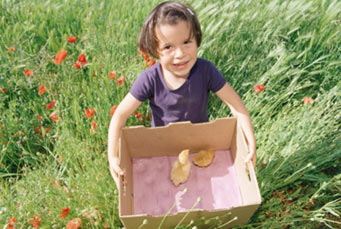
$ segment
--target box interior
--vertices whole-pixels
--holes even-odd
[[[248,152],[244,136],[240,128],[238,127],[236,118],[223,118],[207,123],[193,124],[188,122],[172,123],[166,127],[146,128],[142,126],[124,128],[121,132],[120,144],[119,148],[120,166],[126,173],[125,182],[120,181],[120,204],[119,209],[121,218],[125,216],[129,218],[129,222],[132,223],[139,218],[133,212],[133,177],[132,164],[133,158],[146,158],[164,156],[176,156],[184,149],[190,149],[192,153],[202,149],[223,150],[229,149],[232,153],[235,168],[240,187],[239,188],[243,206],[259,205],[261,201],[258,186],[253,168],[250,162],[248,165],[248,173],[246,170],[244,161]],[[249,208],[252,214],[256,210]],[[213,211],[219,215],[218,211]]]

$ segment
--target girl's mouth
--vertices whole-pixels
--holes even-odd
[[[175,64],[173,64],[177,70],[181,70],[186,68],[189,62],[190,61],[188,61],[184,62]]]

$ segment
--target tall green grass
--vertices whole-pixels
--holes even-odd
[[[113,228],[122,227],[118,215],[118,201],[114,183],[109,173],[106,152],[108,126],[110,121],[110,108],[120,102],[137,76],[145,67],[143,58],[138,55],[136,43],[140,27],[151,9],[160,1],[43,1],[39,0],[29,1],[1,0],[0,7],[0,87],[8,92],[0,91],[0,226],[5,225],[14,215],[17,220],[16,226],[26,228],[32,216],[41,215],[41,227],[63,228],[70,219],[81,217],[83,227],[103,228],[107,226]],[[276,1],[205,1],[193,0],[189,1],[198,13],[204,36],[198,55],[213,62],[240,95],[247,107],[252,118],[257,142],[257,175],[263,202],[255,214],[244,228],[295,228],[340,227],[341,179],[340,98],[341,52],[341,5],[339,1],[308,0]],[[228,109],[213,96],[210,102],[210,120],[229,115]],[[142,122],[134,116],[129,118],[127,125],[149,125],[149,120],[144,117],[150,112],[146,102],[138,110],[144,118]],[[68,50],[67,58],[58,66],[53,63],[55,55],[61,48]],[[81,52],[86,54],[88,63],[85,67],[76,70],[73,66]],[[111,71],[117,71],[117,77],[124,75],[126,80],[122,86],[108,77]],[[216,220],[216,226],[220,226],[218,218],[192,223],[186,227],[200,226]],[[87,108],[95,108],[95,115],[90,119],[86,118],[84,113]],[[257,95],[252,88],[258,84],[264,84],[266,89]],[[62,210],[69,207],[71,211],[66,219],[59,218]],[[37,88],[45,83],[46,92],[39,97]],[[72,34],[79,39],[74,43],[69,43],[65,40]],[[53,110],[58,116],[59,122],[55,123],[49,116]],[[55,107],[48,111],[45,106],[53,100],[57,101]],[[306,95],[315,101],[311,104],[304,104],[302,100]],[[30,78],[23,74],[25,69],[31,69],[35,72]],[[97,123],[94,133],[90,133],[92,119]],[[16,47],[14,52],[8,51],[9,47]],[[34,130],[41,125],[40,132]],[[43,118],[40,122],[37,113]],[[52,128],[46,133],[47,126]]]

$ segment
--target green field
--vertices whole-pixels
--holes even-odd
[[[26,228],[34,226],[34,216],[40,228],[63,228],[72,219],[81,218],[83,228],[122,228],[118,215],[118,200],[116,187],[109,173],[107,157],[107,133],[110,120],[110,109],[121,101],[140,72],[146,68],[145,60],[137,52],[137,40],[140,28],[151,9],[160,1],[146,0],[137,1],[63,0],[0,0],[0,218],[0,228],[7,228],[11,219],[15,216],[16,222],[10,223],[17,228]],[[196,9],[203,31],[203,41],[198,54],[214,63],[242,98],[252,118],[257,144],[258,159],[256,173],[262,197],[262,203],[245,228],[341,228],[341,103],[341,2],[336,0],[245,0],[213,1],[189,0],[190,4]],[[209,104],[210,120],[231,115],[228,108],[212,96]],[[132,115],[126,125],[150,125],[148,102],[144,104],[137,110],[142,116]],[[218,219],[206,219],[181,228],[205,227],[205,223],[213,223],[212,229],[221,225]],[[68,51],[64,61],[58,65],[54,63],[56,54],[61,48]],[[82,52],[86,57],[86,64],[77,69],[74,65]],[[254,85],[265,84],[265,90],[259,93],[254,92]],[[91,108],[95,111],[92,117],[86,117],[85,111]],[[78,39],[73,43],[66,41],[71,35]],[[62,209],[69,209],[68,215],[63,219]],[[311,104],[303,102],[304,97],[312,98]],[[34,73],[29,77],[23,73],[31,69]],[[110,72],[116,72],[115,80],[110,78]],[[59,122],[50,118],[53,111]],[[122,84],[118,79],[123,75],[125,80]]]

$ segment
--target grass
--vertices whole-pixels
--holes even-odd
[[[143,58],[138,55],[136,43],[139,30],[148,13],[159,1],[80,1],[27,1],[1,0],[0,6],[0,90],[0,113],[0,226],[4,226],[15,215],[17,228],[27,228],[33,216],[41,216],[39,226],[43,228],[62,228],[73,218],[81,217],[83,227],[98,228],[122,228],[118,215],[118,201],[114,183],[109,173],[106,153],[107,135],[111,107],[118,104],[129,89],[135,78],[145,67]],[[300,228],[339,227],[341,211],[341,141],[340,137],[341,5],[339,1],[308,0],[216,1],[209,1],[189,0],[198,13],[204,36],[198,55],[213,62],[240,95],[247,107],[252,118],[257,142],[257,175],[262,197],[262,203],[247,225],[239,228]],[[230,111],[215,98],[210,99],[210,119],[227,116]],[[143,116],[142,122],[135,116],[129,117],[127,125],[150,125],[146,115],[151,112],[145,102],[138,110]],[[53,63],[55,55],[62,48],[69,52],[66,58],[59,66]],[[86,53],[87,65],[79,69],[73,67],[80,53]],[[95,108],[95,115],[88,120],[84,113],[87,108]],[[252,88],[258,84],[265,84],[265,90],[257,94]],[[221,226],[218,219],[201,219],[196,226],[217,220],[216,226]],[[70,211],[66,218],[60,218],[61,210],[69,207]],[[79,39],[74,43],[69,43],[65,40],[72,34]],[[37,88],[45,84],[46,92],[39,96]],[[60,122],[56,123],[49,116],[54,110]],[[33,69],[33,76],[27,77],[22,73],[27,69]],[[312,98],[314,103],[304,104],[302,100],[306,96]],[[121,75],[125,76],[125,82],[120,86],[116,80]],[[111,81],[108,74],[116,70],[117,78]],[[56,104],[50,111],[45,108],[54,99]],[[90,133],[92,121],[97,123],[94,133]],[[193,223],[180,227],[191,228]]]

